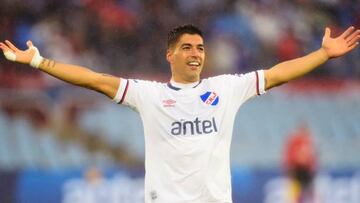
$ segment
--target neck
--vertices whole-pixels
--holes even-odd
[[[176,78],[172,76],[170,81],[176,82],[177,83],[188,84],[195,83],[200,81],[200,78],[196,78],[185,80],[187,79],[182,79]]]

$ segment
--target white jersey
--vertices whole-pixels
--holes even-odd
[[[145,203],[204,203],[208,202],[215,203],[228,203],[232,202],[230,163],[230,146],[232,137],[233,125],[237,111],[244,102],[257,95],[265,93],[265,86],[264,71],[261,70],[242,75],[222,75],[201,80],[193,84],[179,84],[174,82],[164,83],[140,80],[122,79],[120,86],[114,100],[119,103],[130,106],[140,113],[144,128],[145,142]]]

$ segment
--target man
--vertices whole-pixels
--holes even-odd
[[[95,90],[108,96],[117,102],[131,107],[140,113],[144,128],[146,153],[145,164],[146,171],[145,184],[145,202],[176,203],[232,202],[231,195],[230,160],[229,156],[233,125],[236,113],[240,106],[246,101],[254,96],[263,94],[267,90],[304,75],[332,58],[346,54],[357,46],[360,36],[360,31],[351,27],[337,38],[331,38],[329,28],[326,29],[322,45],[320,49],[304,57],[281,63],[267,70],[261,70],[243,75],[223,75],[201,80],[200,76],[205,58],[205,51],[202,32],[196,27],[191,25],[185,25],[173,29],[168,36],[168,48],[166,56],[167,60],[170,64],[172,74],[170,82],[162,83],[139,80],[131,80],[93,72],[86,68],[78,66],[59,63],[50,59],[42,58],[37,50],[30,41],[26,42],[29,48],[24,51],[18,49],[10,42],[0,43],[0,47],[7,59],[30,65],[46,73],[72,84]]]

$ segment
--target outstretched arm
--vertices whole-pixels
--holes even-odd
[[[335,38],[331,38],[331,30],[328,28],[326,28],[322,43],[322,47],[318,50],[311,53],[303,57],[292,60],[286,61],[276,65],[269,69],[265,70],[266,90],[302,76],[310,72],[330,59],[344,55],[352,50],[359,44],[360,34],[360,29],[355,30],[355,27],[350,27],[343,33],[339,36]]]
[[[0,42],[0,46],[5,56],[9,60],[30,65],[34,67],[59,79],[72,84],[90,89],[97,91],[111,98],[115,97],[117,89],[120,83],[120,78],[105,74],[98,73],[94,72],[87,68],[79,66],[55,62],[54,60],[44,58],[40,56],[39,52],[36,47],[34,47],[31,41],[27,42],[28,50],[20,50],[9,41],[7,39],[4,43]]]

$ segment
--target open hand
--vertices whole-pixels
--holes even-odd
[[[322,50],[323,48],[327,54],[329,58],[333,58],[341,56],[349,52],[355,48],[359,43],[360,37],[360,29],[355,30],[355,28],[351,26],[344,32],[339,36],[335,38],[331,38],[331,32],[330,28],[326,28],[325,30],[325,34],[323,38],[322,46]]]
[[[28,49],[24,50],[20,50],[8,40],[5,40],[5,43],[0,42],[0,47],[2,50],[5,56],[8,60],[19,62],[19,63],[30,64],[35,54],[36,50],[31,41],[27,41],[27,43]]]

